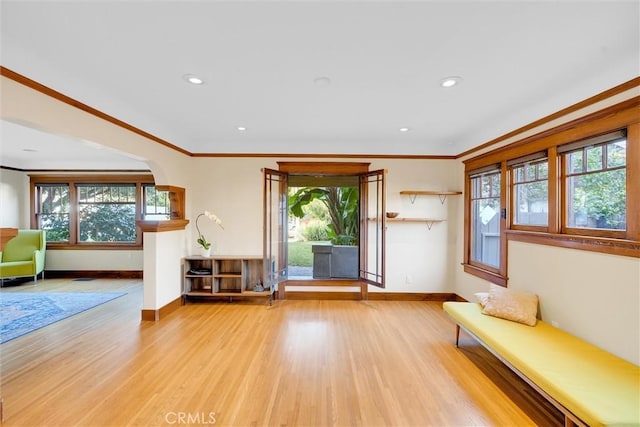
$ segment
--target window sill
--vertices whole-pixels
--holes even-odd
[[[59,243],[47,242],[47,250],[89,250],[87,251],[95,250],[142,250],[143,246],[141,244],[133,243],[128,244],[108,243],[82,243],[78,244],[66,243]]]
[[[488,281],[495,284],[506,287],[508,278],[501,275],[479,267],[469,264],[463,263],[464,271],[467,273]]]
[[[640,242],[622,239],[561,234],[556,234],[541,232],[537,232],[514,230],[507,230],[506,235],[508,240],[545,245],[597,252],[618,255],[640,258]]]

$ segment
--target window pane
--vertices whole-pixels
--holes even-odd
[[[612,168],[626,165],[626,139],[621,141],[614,142],[607,145],[607,167]]]
[[[524,167],[522,166],[520,166],[518,167],[513,168],[514,182],[524,182]]]
[[[499,197],[500,195],[500,174],[495,173],[491,175],[491,197]]]
[[[499,200],[490,199],[473,200],[472,209],[472,260],[480,262],[498,268],[500,259],[500,239]]]
[[[145,220],[166,220],[170,219],[170,206],[169,193],[166,191],[160,191],[156,190],[155,186],[144,186],[144,197],[145,203],[143,216]]]
[[[515,184],[515,214],[514,223],[522,225],[533,225],[546,226],[548,223],[548,185],[547,181],[537,181],[528,183],[520,184]]]
[[[39,208],[37,213],[38,225],[40,229],[47,231],[47,241],[56,242],[64,242],[69,240],[69,189],[68,185],[42,185],[37,187],[38,201]]]
[[[626,169],[618,169],[610,171],[568,177],[566,182],[568,199],[567,226],[575,228],[618,229],[622,230],[626,229]]]
[[[525,166],[526,170],[526,180],[528,181],[532,181],[536,179],[536,166],[534,165],[528,164]]]
[[[587,171],[597,171],[603,169],[603,145],[592,147],[587,148]]]
[[[548,177],[548,162],[544,161],[546,162],[540,163],[538,165],[538,179],[547,179]]]
[[[569,153],[567,157],[568,165],[567,170],[571,173],[578,173],[582,172],[583,155],[583,151],[581,150],[575,152]]]
[[[472,179],[472,187],[478,182],[482,182],[483,189],[481,197],[471,197],[471,260],[497,268],[501,267],[500,266],[500,172],[494,173],[477,177]],[[498,197],[490,196],[494,194]]]
[[[127,184],[123,185],[78,185],[79,203],[79,241],[84,242],[135,242],[136,238],[135,213],[135,185]]]
[[[489,197],[491,194],[491,182],[490,177],[486,176],[482,176],[481,178],[482,184],[482,188],[481,197]]]

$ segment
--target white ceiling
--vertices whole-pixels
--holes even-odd
[[[2,1],[1,33],[2,65],[193,153],[389,154],[394,155],[455,155],[640,75],[640,1],[631,1],[347,1],[186,1]],[[3,131],[2,166],[12,166],[4,152],[8,146],[21,150],[26,142],[21,131]],[[446,90],[439,85],[441,78],[453,75],[463,77],[462,84]],[[189,73],[203,77],[205,85],[188,85],[181,77]],[[29,167],[41,167],[37,155],[30,154]],[[331,79],[327,86],[313,83],[320,76]],[[69,161],[77,150],[64,147]],[[248,129],[239,133],[238,125]]]

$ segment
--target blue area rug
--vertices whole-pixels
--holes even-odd
[[[6,342],[33,331],[97,306],[126,294],[125,292],[114,293],[92,292],[53,292],[49,293],[3,292],[0,295],[0,344]]]

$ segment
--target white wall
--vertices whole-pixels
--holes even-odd
[[[619,355],[633,363],[640,364],[640,259],[628,257],[517,242],[509,242],[509,287],[518,290],[526,290],[539,294],[541,315],[548,322],[558,322],[558,327]]]
[[[72,271],[89,271],[93,270],[114,271],[143,271],[143,250],[54,250],[48,249],[46,253],[46,270],[51,271],[61,270]]]
[[[454,252],[449,244],[455,241],[456,230],[453,226],[456,212],[461,204],[460,196],[451,196],[442,204],[437,196],[419,196],[412,205],[408,197],[399,195],[400,190],[460,190],[455,187],[455,160],[414,160],[378,159],[371,162],[370,169],[387,169],[387,210],[399,211],[401,216],[412,217],[431,217],[447,219],[443,222],[434,224],[430,232],[425,223],[387,223],[387,286],[384,292],[450,292],[450,285],[454,272]],[[196,216],[205,210],[213,212],[223,220],[224,231],[203,216],[199,222],[199,227],[208,240],[213,241],[214,253],[228,255],[262,255],[262,168],[277,168],[277,158],[194,158],[188,172],[194,184],[187,191],[188,217],[192,221],[188,229],[188,251],[193,254],[197,253],[195,222]],[[335,159],[313,159],[313,161],[335,161]],[[349,159],[354,162],[369,161],[365,159]],[[379,290],[371,287],[372,293]]]
[[[541,318],[548,323],[557,322],[559,328],[567,331],[636,364],[640,364],[640,259],[579,250],[510,241],[508,245],[508,275],[510,288],[535,293],[540,297]],[[488,290],[489,283],[466,273],[459,267],[454,292],[473,302],[475,292]]]
[[[23,228],[29,228],[29,179],[26,173],[7,169],[0,169],[0,227]]]
[[[144,234],[144,272],[143,309],[153,310],[161,308],[180,297],[182,278],[179,260],[186,255],[185,246],[185,230],[176,230],[167,232],[157,233],[153,232]]]

